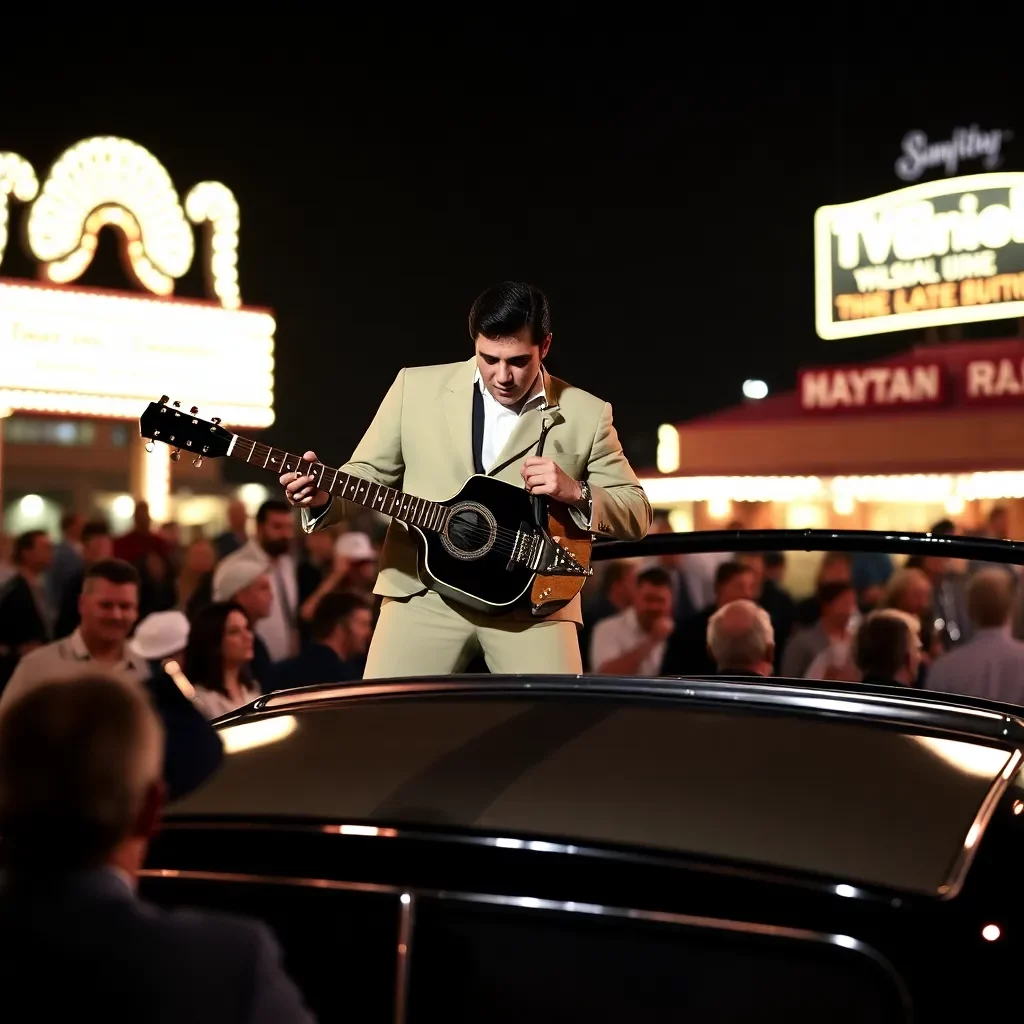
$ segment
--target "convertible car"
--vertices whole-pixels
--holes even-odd
[[[662,679],[470,676],[306,688],[272,693],[217,722],[226,753],[221,769],[202,786],[173,806],[144,873],[143,892],[160,904],[213,907],[260,916],[277,931],[291,971],[320,1020],[600,1022],[736,1021],[845,1022],[945,1021],[1017,1008],[1013,979],[1024,952],[1024,914],[1016,884],[1024,848],[1024,709],[924,691],[851,684],[727,678]],[[844,547],[851,538],[771,535],[728,539],[725,548]],[[929,538],[869,536],[869,550],[928,550]],[[708,537],[655,537],[660,551],[711,550]],[[1016,546],[988,543],[983,557],[1004,563],[1021,560]],[[977,558],[966,541],[942,549]]]

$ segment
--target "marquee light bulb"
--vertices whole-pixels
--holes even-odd
[[[23,203],[32,201],[36,197],[38,190],[38,181],[34,170],[27,160],[14,152],[0,152],[0,262],[2,262],[8,240],[9,200],[12,197]]]

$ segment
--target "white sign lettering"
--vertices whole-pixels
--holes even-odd
[[[166,393],[187,408],[194,403],[232,425],[262,427],[273,423],[274,318],[268,313],[254,309],[227,310],[211,302],[172,301],[115,292],[99,292],[8,281],[0,283],[0,351],[3,355],[3,370],[0,376],[0,408],[136,419],[148,403]]]
[[[977,125],[953,130],[951,139],[930,143],[924,131],[914,130],[907,133],[902,142],[902,154],[895,162],[895,172],[900,179],[906,181],[916,181],[927,171],[940,166],[948,177],[957,174],[961,161],[978,160],[986,170],[994,170],[1002,164],[1002,144],[1012,138],[1012,133],[1001,129],[981,131]]]
[[[967,399],[972,400],[1024,395],[1024,361],[1003,358],[998,360],[975,360],[968,363],[966,375]]]
[[[830,410],[879,406],[914,405],[940,402],[942,394],[941,368],[938,363],[912,366],[844,368],[804,372],[801,378],[801,405],[804,410]]]

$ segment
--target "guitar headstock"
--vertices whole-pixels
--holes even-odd
[[[198,409],[193,406],[189,412],[182,411],[178,400],[168,405],[168,396],[164,395],[159,402],[150,403],[140,418],[140,433],[143,438],[173,446],[172,460],[177,461],[182,450],[194,454],[194,464],[199,466],[204,458],[216,458],[226,456],[233,437],[231,433],[220,425],[219,416],[207,421],[197,417]]]

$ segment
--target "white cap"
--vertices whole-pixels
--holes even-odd
[[[212,582],[212,598],[214,602],[230,601],[239,592],[270,570],[270,561],[265,557],[261,558],[253,554],[251,549],[241,549],[224,558],[215,569]]]
[[[378,557],[367,534],[360,532],[352,531],[341,534],[338,538],[335,545],[335,552],[338,556],[354,562],[373,560]]]
[[[137,656],[145,660],[161,659],[184,650],[188,642],[190,627],[188,620],[181,611],[172,610],[152,613],[140,622],[130,642],[131,648]]]

